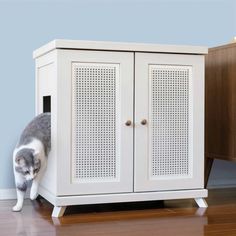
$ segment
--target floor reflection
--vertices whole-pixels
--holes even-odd
[[[36,202],[26,201],[23,211],[18,213],[11,212],[11,205],[0,207],[4,212],[5,225],[3,218],[0,218],[0,235],[7,236],[56,236],[94,236],[103,235],[116,236],[120,235],[125,236],[157,235],[166,236],[182,236],[186,235],[191,236],[203,236],[206,231],[206,226],[208,223],[208,219],[203,209],[195,207],[180,208],[166,207],[157,206],[156,208],[150,205],[140,204],[136,208],[131,204],[129,207],[124,204],[117,208],[112,205],[104,205],[81,207],[76,206],[68,208],[65,216],[61,218],[50,218],[52,207],[48,202]],[[126,208],[132,208],[129,210]]]
[[[87,213],[74,214],[70,212],[67,212],[66,216],[61,218],[53,218],[53,223],[56,228],[56,235],[60,236],[65,235],[75,235],[76,233],[79,235],[89,235],[93,236],[102,235],[109,235],[116,236],[120,235],[125,236],[157,235],[166,236],[182,236],[186,235],[191,236],[204,236],[205,227],[208,222],[207,216],[204,216],[206,209],[200,208],[186,208],[185,210],[171,209],[138,210],[127,212],[122,211]],[[69,220],[73,222],[73,224],[69,224]]]
[[[1,227],[2,225],[1,223],[0,227],[0,235],[5,236],[14,236],[12,235],[21,236],[42,236],[46,235],[55,236],[57,235],[56,227],[51,223],[51,219],[44,218],[40,211],[39,213],[37,210],[38,207],[36,202],[32,205],[28,200],[26,204],[23,208],[22,212],[12,212],[11,210],[11,206],[7,209],[9,210],[5,212],[5,216],[11,224],[11,226],[4,230],[4,227]],[[1,233],[1,231],[5,232],[7,233]]]
[[[79,223],[75,223],[69,226],[64,225],[64,226],[60,228],[56,228],[57,235],[74,235],[75,232],[78,232],[78,235],[89,235],[93,236],[98,235],[110,235],[115,236],[120,235],[124,236],[137,235],[135,236],[144,235],[165,235],[178,236],[189,235],[204,236],[204,228],[207,223],[207,217],[191,216],[188,217],[160,217],[148,219],[124,220],[115,221],[99,222]]]
[[[111,204],[102,204],[90,206],[74,206],[68,208],[64,217],[57,219],[51,219],[52,205],[43,199],[41,202],[26,200],[24,206],[23,211],[19,213],[15,213],[10,211],[16,200],[0,201],[0,236],[75,236],[101,236],[105,235],[114,236],[147,236],[151,235],[170,236],[195,236],[236,235],[236,189],[223,189],[221,190],[210,190],[207,201],[209,205],[208,209],[198,208],[193,200],[183,200],[158,202],[156,201],[143,204],[139,202],[136,206],[130,203],[123,203],[119,206]]]

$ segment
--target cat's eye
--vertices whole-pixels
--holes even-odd
[[[40,170],[38,169],[36,169],[32,172],[36,173]]]
[[[26,174],[30,174],[29,171],[25,171],[24,173]]]

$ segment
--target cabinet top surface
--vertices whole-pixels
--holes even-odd
[[[209,53],[207,47],[199,46],[194,46],[172,45],[152,44],[136,43],[132,43],[101,41],[93,41],[71,40],[67,40],[57,39],[48,43],[37,49],[33,53],[33,58],[39,57],[53,50],[58,49],[69,49],[80,50],[78,49],[86,50],[84,49],[91,50],[114,51],[138,52],[147,52],[166,53],[189,54],[199,54],[201,55]]]

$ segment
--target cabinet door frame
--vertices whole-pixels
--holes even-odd
[[[133,78],[133,70],[134,72],[133,64],[134,54],[131,52],[117,52],[103,51],[81,50],[67,50],[59,49],[57,52],[57,87],[58,91],[57,116],[58,117],[57,124],[57,160],[58,171],[57,192],[58,196],[72,195],[95,194],[126,192],[133,192]],[[119,88],[117,95],[118,103],[120,104],[118,108],[119,121],[116,125],[117,138],[121,148],[115,153],[119,153],[119,173],[114,180],[96,181],[88,181],[74,182],[72,176],[72,169],[73,161],[72,152],[73,133],[72,129],[73,125],[72,108],[72,84],[73,80],[72,75],[72,63],[83,63],[114,64],[118,66],[118,85],[116,84]],[[132,125],[127,127],[124,123],[128,120],[132,120]]]
[[[134,154],[135,158],[134,179],[134,192],[151,191],[163,191],[170,190],[191,189],[204,188],[204,56],[200,55],[165,54],[159,53],[135,53],[135,136],[135,149]],[[192,162],[189,166],[191,172],[188,176],[182,177],[158,177],[152,178],[151,174],[151,156],[149,134],[150,133],[149,126],[149,108],[150,110],[149,97],[150,90],[149,67],[153,65],[164,65],[192,67],[192,85],[190,88],[190,110],[192,114],[189,114],[190,123],[189,130],[190,141],[191,143],[189,147],[189,155],[192,155]],[[147,119],[147,125],[141,125],[141,119]]]

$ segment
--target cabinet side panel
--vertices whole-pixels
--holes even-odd
[[[56,70],[55,53],[53,52],[41,57],[36,60],[36,115],[45,112],[51,112],[51,138],[52,148],[48,156],[47,169],[43,178],[40,185],[45,189],[54,194],[56,194],[56,176],[57,172],[56,163],[57,163],[56,158],[56,139],[57,135],[56,124]]]
[[[235,147],[236,141],[235,137],[236,133],[236,126],[235,122],[236,118],[236,92],[235,94],[236,88],[236,52],[236,47],[235,47],[231,49],[233,50],[228,49],[229,53],[229,77],[233,79],[232,84],[232,106],[233,114],[231,114],[232,118],[232,122],[233,138],[233,143],[234,141],[233,148],[234,155],[233,157],[236,162],[236,149]]]
[[[223,159],[235,159],[234,150],[234,132],[235,134],[234,115],[235,105],[233,100],[234,96],[234,81],[236,74],[236,57],[232,55],[236,53],[236,48],[230,48],[226,49],[213,50],[208,53],[210,54],[206,56],[206,61],[205,98],[205,143],[206,148],[205,151],[207,157],[211,157]],[[232,64],[234,59],[234,65]]]

